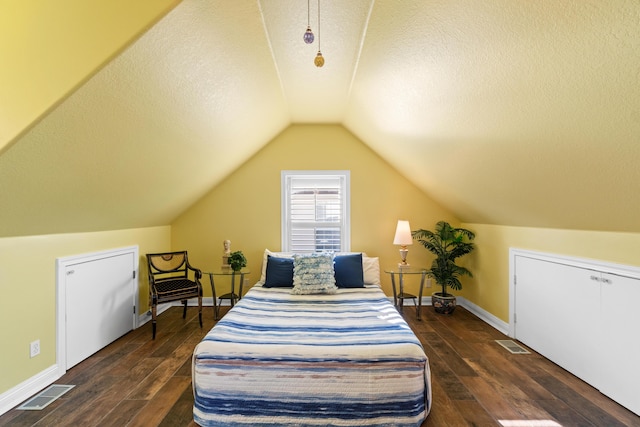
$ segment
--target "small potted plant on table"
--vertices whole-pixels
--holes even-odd
[[[228,258],[228,262],[231,268],[235,272],[237,272],[247,265],[247,261],[245,257],[241,251],[234,251],[236,252],[231,252]]]
[[[432,293],[432,304],[436,312],[442,314],[450,314],[455,310],[456,304],[455,296],[447,292],[447,286],[456,291],[463,288],[459,278],[464,275],[473,277],[471,272],[466,268],[455,264],[456,259],[472,252],[475,247],[472,241],[476,236],[472,231],[462,228],[455,228],[445,221],[440,221],[436,224],[435,231],[419,229],[412,232],[412,237],[436,256],[431,267],[427,272],[428,276],[433,278],[442,288],[441,292]]]

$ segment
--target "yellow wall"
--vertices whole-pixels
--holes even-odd
[[[474,284],[465,287],[461,295],[508,323],[509,304],[509,248],[516,248],[599,260],[635,266],[640,266],[640,233],[622,233],[517,227],[477,224],[463,224],[463,226],[476,232],[477,249],[471,256],[467,265],[474,273]]]
[[[242,250],[248,260],[248,266],[252,273],[249,280],[252,285],[258,280],[264,249],[280,250],[281,236],[281,170],[350,170],[351,186],[351,249],[380,257],[381,269],[396,265],[399,259],[398,248],[392,245],[397,219],[408,219],[413,229],[431,227],[440,219],[456,222],[455,218],[408,181],[341,125],[294,125],[289,127],[252,158],[172,223],[172,248],[177,249],[188,249],[191,263],[204,270],[220,267],[224,239],[231,239],[233,250]],[[428,265],[429,253],[423,248],[413,244],[410,249],[408,261],[414,265]],[[388,295],[392,294],[389,278],[382,272],[383,288]],[[211,291],[205,286],[205,295],[210,297]]]
[[[179,0],[3,0],[0,15],[0,56],[3,64],[0,69],[0,152],[39,118],[82,83],[92,74],[138,36],[178,4]]]
[[[138,245],[140,257],[140,313],[148,310],[148,286],[144,264],[144,253],[170,249],[170,226],[103,232],[0,238],[0,280],[2,296],[0,300],[0,342],[2,346],[2,362],[0,366],[0,394],[10,389],[55,364],[56,332],[56,258]],[[40,339],[41,355],[29,358],[29,342]]]

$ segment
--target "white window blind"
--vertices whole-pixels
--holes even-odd
[[[349,251],[349,171],[282,171],[282,247],[283,251],[301,253]]]

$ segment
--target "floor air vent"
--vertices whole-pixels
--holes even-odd
[[[65,385],[53,384],[25,402],[16,409],[21,410],[41,410],[63,395],[75,386],[73,385]]]
[[[496,342],[513,354],[530,354],[530,352],[512,340],[496,340]]]

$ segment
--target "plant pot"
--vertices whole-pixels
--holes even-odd
[[[450,314],[454,312],[456,305],[456,296],[449,294],[444,294],[441,292],[436,292],[432,294],[432,305],[436,313],[441,314]]]

